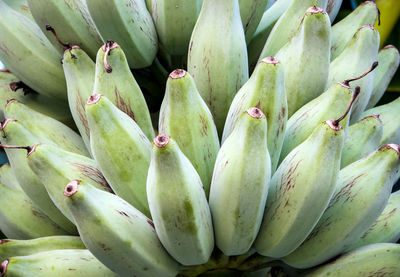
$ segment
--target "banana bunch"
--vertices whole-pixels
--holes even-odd
[[[10,161],[0,167],[0,277],[95,276],[186,277],[209,276],[400,276],[400,192],[393,189],[400,176],[400,96],[386,103],[381,100],[400,63],[400,55],[395,46],[389,45],[379,50],[380,36],[374,26],[380,14],[374,2],[366,1],[342,20],[333,24],[342,0],[192,0],[188,1],[154,0],[50,0],[0,0],[0,58],[8,70],[0,71],[0,144]]]

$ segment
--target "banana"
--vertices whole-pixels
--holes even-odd
[[[27,0],[4,0],[4,1],[8,6],[27,17],[32,21],[34,21],[34,20],[28,5]]]
[[[270,33],[267,39],[259,57],[259,61],[268,56],[275,56],[282,47],[294,36],[298,29],[301,24],[302,19],[307,9],[313,6],[320,7],[325,10],[328,0],[294,0],[286,11],[282,15],[276,23]]]
[[[97,189],[88,183],[81,181],[75,180],[68,183],[64,190],[65,202],[73,215],[79,231],[82,240],[91,253],[105,265],[120,276],[130,276],[134,275],[151,277],[156,276],[175,276],[178,272],[178,265],[167,253],[162,246],[155,232],[153,222],[125,201],[115,195]]]
[[[378,116],[374,115],[369,115],[356,123],[352,125],[348,128],[347,133],[342,152],[341,161],[341,169],[348,165],[368,155],[377,149],[381,144],[380,142],[382,137],[383,131],[383,126],[382,122]]]
[[[152,13],[152,0],[146,0],[146,5],[147,9],[150,13],[151,15]]]
[[[351,164],[339,171],[338,183],[333,196],[323,215],[316,226],[305,241],[292,253],[282,259],[286,264],[296,268],[309,268],[318,265],[343,252],[347,246],[357,241],[361,234],[365,233],[378,217],[384,209],[389,198],[393,186],[397,179],[397,174],[400,169],[400,145],[384,145],[379,149],[366,157]]]
[[[0,166],[0,183],[1,183],[11,188],[16,189],[22,189],[19,184],[14,172],[9,163],[5,163]]]
[[[353,250],[366,245],[377,243],[396,243],[400,238],[400,190],[392,193],[385,208],[381,214],[368,230],[368,231],[363,234],[359,240],[347,247],[346,252]]]
[[[358,7],[342,20],[332,26],[331,56],[332,61],[338,57],[347,47],[347,45],[352,39],[355,33],[364,25],[369,25],[374,26],[376,22],[379,15],[379,11],[374,1],[366,1],[361,3]]]
[[[196,83],[198,89],[203,99],[207,104],[214,118],[215,123],[220,136],[222,135],[223,127],[230,105],[236,93],[240,88],[248,79],[248,63],[245,38],[239,10],[238,0],[204,0],[202,8],[191,37],[188,56],[188,71],[193,77]]]
[[[90,15],[84,0],[27,0],[30,10],[35,21],[46,36],[56,49],[59,48],[63,54],[64,47],[60,47],[59,41],[63,42],[71,46],[73,45],[77,45],[83,49],[91,58],[95,59],[98,48],[104,43]],[[48,29],[47,25],[50,25],[52,29],[56,31],[57,39]]]
[[[398,262],[400,258],[400,245],[392,243],[378,243],[363,247],[345,254],[327,264],[320,266],[310,273],[303,275],[307,277],[328,276],[333,277],[354,277],[377,276],[400,276],[400,268]]]
[[[247,45],[248,57],[250,69],[255,68],[258,60],[260,56],[261,52],[272,29],[278,20],[286,10],[287,10],[294,0],[280,0],[275,2],[270,8],[265,11],[256,30]]]
[[[276,58],[281,61],[284,68],[285,78],[285,82],[289,117],[305,104],[317,97],[323,92],[327,82],[329,73],[330,55],[330,24],[329,17],[323,9],[316,7],[312,7],[307,9],[299,28],[293,35],[292,39],[276,54]]]
[[[100,48],[96,60],[96,66],[95,81],[93,91],[97,94],[101,94],[107,97],[115,105],[121,110],[130,116],[139,126],[147,137],[151,140],[154,136],[154,131],[152,125],[149,111],[146,102],[138,84],[132,74],[129,68],[124,52],[118,44],[108,40],[107,43]]]
[[[12,277],[50,277],[59,276],[68,277],[85,276],[108,277],[117,277],[118,275],[113,272],[101,263],[91,254],[89,250],[81,249],[64,249],[60,250],[55,250],[40,252],[32,255],[12,257],[4,261],[1,264],[0,268],[1,276]]]
[[[267,145],[267,119],[259,108],[251,108],[240,115],[235,127],[222,146],[218,154],[214,170],[209,200],[215,234],[216,244],[223,253],[228,256],[245,254],[250,249],[256,237],[260,227],[266,203],[269,183],[271,176],[271,162]]]
[[[78,236],[50,236],[46,237],[42,237],[34,239],[26,240],[22,240],[8,239],[0,240],[0,260],[3,261],[8,258],[18,256],[23,256],[30,255],[41,252],[53,250],[68,249],[86,249],[86,248],[81,240]]]
[[[159,133],[166,134],[172,137],[186,157],[190,160],[200,177],[204,188],[207,199],[208,199],[212,175],[216,158],[220,147],[218,135],[211,113],[206,104],[199,94],[194,81],[188,72],[179,69],[172,72],[169,76],[166,87],[166,92],[161,106],[159,120]]]
[[[150,142],[136,123],[128,115],[121,111],[105,97],[98,94],[93,94],[88,100],[86,106],[86,114],[90,128],[91,146],[93,156],[102,172],[115,193],[150,218],[150,212],[147,200],[146,187],[147,174],[150,163],[151,148]]]
[[[369,109],[374,107],[379,101],[381,99],[398,68],[400,63],[400,56],[399,52],[396,47],[392,45],[388,45],[379,51],[377,58],[379,65],[375,73],[374,83],[370,98],[368,104],[366,108]]]
[[[151,213],[157,235],[164,247],[175,260],[184,265],[199,265],[208,261],[214,246],[214,238],[213,227],[210,210],[204,190],[200,178],[195,169],[179,148],[178,144],[167,135],[161,134],[154,139],[152,148],[151,161],[148,173],[147,184],[147,194]],[[173,207],[170,203],[174,203]]]
[[[63,61],[63,67],[66,79],[68,92],[68,102],[71,113],[76,125],[87,148],[90,152],[90,132],[85,111],[85,104],[87,99],[92,95],[95,78],[95,64],[85,52],[77,46],[73,46],[64,52]]]
[[[331,23],[332,21],[333,23],[337,15],[338,14],[343,1],[344,0],[328,0],[327,7],[326,6],[326,11],[329,15]]]
[[[26,196],[24,192],[19,189],[11,188],[1,183],[0,184],[0,228],[7,237],[11,239],[29,239],[54,235],[66,235],[69,233],[56,224],[52,220],[39,210],[37,206],[33,204],[31,200]]]
[[[37,92],[63,100],[67,99],[65,79],[60,62],[60,58],[59,54],[47,39],[36,24],[26,17],[7,6],[4,1],[0,1],[0,32],[2,36],[2,41],[0,47],[0,58],[6,67],[22,81]]]
[[[79,178],[86,181],[90,181],[95,186],[100,189],[107,191],[112,191],[98,167],[95,161],[85,156],[66,151],[57,146],[49,144],[36,144],[27,148],[28,152],[27,159],[30,169],[39,177],[55,205],[67,218],[73,222],[72,216],[64,201],[64,198],[62,192],[65,185],[69,180]]]
[[[376,62],[379,46],[379,34],[375,28],[370,25],[363,25],[357,32],[340,55],[330,64],[328,81],[326,87],[328,87],[337,82],[355,75],[359,75],[366,70],[373,64],[373,68],[379,64]],[[354,86],[361,86],[361,92],[353,107],[350,119],[350,125],[356,122],[361,118],[361,114],[367,106],[373,88],[374,76],[374,70],[371,73],[361,79],[354,82]]]
[[[258,26],[269,1],[270,0],[257,0],[253,1],[243,0],[238,0],[243,27],[245,35],[246,41],[249,42]]]
[[[248,82],[239,90],[231,104],[225,124],[222,140],[222,144],[232,131],[238,119],[248,108],[256,106],[263,112],[267,119],[267,137],[268,151],[270,155],[271,163],[271,172],[275,172],[278,162],[283,142],[284,134],[286,129],[287,115],[287,106],[286,93],[284,79],[284,72],[282,64],[275,57],[267,57],[260,62],[251,76]]]
[[[193,0],[189,1],[181,0],[151,0],[153,20],[156,28],[159,41],[170,55],[187,55],[191,35],[201,9],[203,0]]]
[[[382,138],[380,144],[387,144],[391,143],[400,144],[400,112],[399,114],[400,106],[400,96],[398,98],[389,103],[367,110],[361,115],[362,117],[370,114],[374,114],[378,116],[381,120],[383,124],[383,133]]]
[[[151,65],[156,55],[158,47],[157,33],[151,16],[146,7],[145,0],[85,0],[91,16],[104,40],[108,40],[117,41],[124,50],[130,67],[133,68],[143,68]]]

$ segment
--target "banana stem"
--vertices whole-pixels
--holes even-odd
[[[352,82],[358,80],[364,77],[371,72],[379,65],[378,61],[375,61],[372,65],[370,69],[369,69],[361,75],[357,77],[348,79],[343,82],[342,84],[343,84],[348,87],[351,81]]]
[[[62,41],[61,40],[57,34],[55,30],[51,25],[47,24],[46,25],[46,30],[52,32],[56,39],[58,43],[67,49],[71,48],[71,46],[68,42],[66,43],[65,43]]]
[[[346,111],[342,116],[337,119],[332,121],[332,124],[336,127],[338,127],[340,122],[341,121],[345,118],[350,111],[351,108],[354,102],[360,93],[360,88],[358,85],[355,89],[353,94],[349,105]]]

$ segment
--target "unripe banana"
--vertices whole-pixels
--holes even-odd
[[[34,22],[34,20],[29,8],[27,1],[28,0],[4,0],[4,1],[8,6],[27,17],[33,22]]]
[[[329,15],[331,23],[332,21],[333,23],[337,15],[338,14],[343,1],[344,0],[328,0],[327,7],[326,6],[326,11]]]
[[[212,114],[220,136],[222,135],[223,127],[230,105],[236,93],[240,88],[248,79],[248,63],[245,38],[239,10],[238,0],[204,0],[200,14],[192,34],[189,48],[188,59],[188,71],[193,77],[196,83],[198,90],[210,109]]]
[[[387,203],[393,186],[397,179],[397,174],[400,169],[400,145],[385,145],[378,150],[364,158],[353,163],[341,170],[338,177],[338,183],[334,194],[326,210],[316,226],[307,239],[293,252],[288,256],[281,259],[287,264],[296,268],[309,268],[318,265],[343,252],[347,246],[357,241],[361,234],[365,233],[380,215]]]
[[[301,26],[293,35],[292,39],[276,54],[276,58],[281,61],[284,68],[285,78],[285,82],[289,117],[305,104],[317,97],[324,91],[329,74],[330,52],[330,24],[329,17],[323,9],[316,7],[310,7],[306,12],[301,22]]]
[[[166,87],[166,92],[161,106],[159,120],[159,133],[167,134],[172,137],[186,157],[190,160],[200,177],[208,200],[208,198],[213,170],[215,162],[220,145],[217,130],[210,111],[198,91],[194,81],[188,72],[179,69],[172,72],[169,76]]]
[[[81,249],[65,249],[61,250],[56,250],[40,252],[39,253],[27,256],[20,256],[9,258],[1,263],[0,268],[1,276],[10,277],[29,277],[33,276],[40,277],[52,277],[56,276],[71,277],[81,276],[112,277],[117,277],[118,275],[113,272],[101,263],[93,256],[89,250]]]
[[[22,81],[37,92],[63,100],[67,99],[65,80],[60,61],[60,56],[35,23],[28,18],[7,6],[4,1],[0,1],[0,32],[2,36],[2,47],[0,47],[0,58],[7,68]]]
[[[387,88],[398,68],[400,63],[400,57],[399,52],[396,47],[392,45],[385,46],[378,54],[377,59],[378,63],[379,61],[379,66],[376,71],[375,74],[373,87],[370,98],[368,104],[366,108],[369,109],[374,107],[379,101],[381,99]]]
[[[241,255],[248,251],[255,240],[261,224],[267,198],[268,186],[271,176],[271,163],[267,145],[267,121],[262,111],[257,108],[250,108],[246,112],[242,112],[235,127],[222,146],[218,154],[214,170],[209,200],[217,246],[226,255]]]
[[[89,123],[91,142],[91,148],[93,156],[102,172],[115,193],[150,218],[150,211],[148,206],[146,190],[146,184],[147,174],[150,163],[151,146],[149,141],[137,124],[126,114],[120,110],[105,97],[98,94],[93,94],[88,100],[86,106],[86,115]]]
[[[356,123],[352,125],[348,128],[347,133],[342,152],[341,161],[341,169],[348,165],[368,155],[377,149],[381,144],[381,140],[383,132],[383,126],[382,122],[378,116],[374,115],[369,115]]]
[[[347,45],[352,39],[356,31],[364,25],[369,25],[374,26],[376,22],[379,15],[379,11],[374,1],[366,1],[361,4],[353,11],[347,16],[336,24],[332,26],[331,56],[332,61],[338,57],[347,47]],[[361,52],[362,56],[365,52]]]
[[[253,1],[243,0],[239,0],[239,5],[241,17],[242,22],[245,35],[246,41],[249,42],[258,26],[265,10],[267,6],[269,0],[257,0]]]
[[[9,163],[5,163],[0,166],[0,183],[1,183],[11,188],[16,189],[22,189],[19,184],[14,172]]]
[[[26,240],[22,240],[8,239],[0,240],[0,260],[3,261],[8,258],[18,256],[25,256],[34,254],[45,251],[65,249],[86,249],[86,248],[81,240],[78,236],[50,236],[48,237],[42,237],[34,239]]]
[[[128,115],[137,123],[147,137],[151,140],[154,136],[154,131],[152,125],[149,111],[145,100],[141,90],[130,70],[123,49],[116,43],[108,40],[107,43],[100,48],[96,60],[96,66],[95,81],[93,91],[97,94],[101,94],[107,97],[111,102]]]
[[[106,41],[110,40],[118,42],[124,50],[130,67],[133,68],[143,68],[151,65],[156,55],[158,46],[157,35],[152,18],[146,7],[145,0],[85,0],[91,16],[104,40]]]
[[[68,183],[64,191],[65,201],[70,210],[73,215],[78,228],[81,239],[94,256],[109,268],[115,272],[120,276],[132,276],[132,275],[153,277],[156,276],[175,276],[178,272],[178,265],[166,252],[159,241],[154,228],[153,222],[125,201],[117,196],[98,189],[88,183],[76,180]]]
[[[271,172],[275,172],[278,163],[286,127],[287,117],[287,105],[283,66],[278,60],[272,57],[267,57],[260,62],[247,83],[239,90],[231,104],[225,124],[222,140],[222,144],[232,131],[239,117],[250,107],[257,107],[263,112],[267,119],[267,137],[268,151],[270,155],[271,163]]]

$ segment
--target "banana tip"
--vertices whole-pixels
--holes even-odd
[[[264,116],[263,112],[258,108],[256,107],[251,107],[253,108],[249,108],[246,112],[252,117],[258,119],[263,118]]]
[[[90,96],[87,101],[87,105],[90,105],[95,104],[100,100],[102,95],[100,94],[94,94]]]
[[[0,245],[3,244],[7,243],[8,242],[10,241],[6,239],[3,240],[0,240]]]
[[[31,147],[28,147],[27,150],[28,151],[27,156],[28,157],[33,153],[35,152],[37,147],[39,144],[36,144]]]
[[[6,274],[7,268],[9,261],[8,259],[4,261],[0,264],[0,272],[1,276],[4,276]]]
[[[170,140],[170,137],[167,135],[163,134],[159,134],[156,138],[153,139],[154,143],[157,147],[162,148],[167,146]]]
[[[306,13],[313,14],[321,13],[325,13],[325,12],[322,8],[315,6],[308,8],[306,12]]]
[[[270,56],[271,57],[266,57],[262,59],[263,64],[264,63],[271,64],[275,65],[279,63],[279,60],[277,58]]]
[[[4,129],[9,122],[14,122],[18,120],[15,119],[7,118],[3,120],[0,124],[0,129],[1,131],[4,130]]]
[[[385,144],[387,145],[383,145],[380,149],[379,147],[379,150],[384,149],[389,149],[389,150],[391,149],[395,151],[396,151],[396,152],[400,159],[400,146],[397,144]]]
[[[186,75],[186,71],[182,69],[177,69],[173,71],[172,71],[169,76],[170,78],[174,79],[178,79],[184,77]]]
[[[80,182],[79,180],[72,180],[74,181],[70,181],[66,186],[64,190],[64,196],[69,197],[75,194],[78,190]]]

